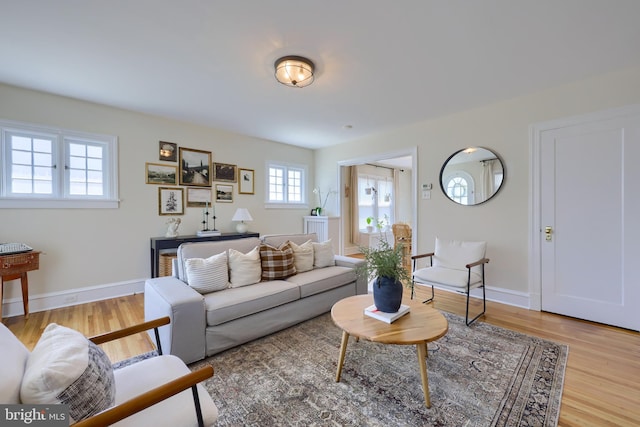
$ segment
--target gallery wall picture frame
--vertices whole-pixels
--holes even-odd
[[[186,203],[187,207],[205,207],[212,204],[212,192],[211,188],[187,187],[187,201]]]
[[[233,185],[216,184],[216,202],[223,203],[233,203]]]
[[[178,154],[178,147],[176,143],[174,143],[163,141],[159,141],[159,160],[162,161],[176,162]]]
[[[232,164],[214,163],[213,165],[214,172],[214,176],[213,180],[223,182],[231,182],[235,183],[237,181],[236,176],[237,170],[237,166]]]
[[[145,162],[145,168],[146,184],[173,185],[177,185],[177,166],[153,163]]]
[[[212,153],[208,151],[179,147],[180,185],[191,186],[200,186],[211,187],[211,161]]]
[[[182,188],[174,187],[160,187],[158,195],[158,203],[159,215],[184,215],[184,194]]]
[[[255,185],[254,181],[255,177],[255,172],[253,169],[239,168],[238,171],[238,194],[255,194]]]

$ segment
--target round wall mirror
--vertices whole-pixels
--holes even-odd
[[[440,173],[440,185],[443,192],[450,200],[462,205],[476,205],[486,202],[494,196],[502,186],[505,176],[504,164],[496,153],[488,149],[480,147],[468,147],[452,154],[445,162]]]

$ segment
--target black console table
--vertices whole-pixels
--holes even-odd
[[[222,240],[232,240],[253,237],[259,237],[259,233],[251,232],[246,233],[222,233],[221,235],[200,237],[195,235],[172,237],[161,237],[151,238],[151,249],[150,253],[151,257],[151,277],[159,277],[160,252],[178,248],[182,243],[191,242],[217,241]]]

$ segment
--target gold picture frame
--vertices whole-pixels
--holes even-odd
[[[174,187],[160,187],[158,194],[158,211],[159,215],[184,215],[184,193],[182,188]]]
[[[233,183],[237,182],[236,175],[237,177],[237,166],[232,164],[217,163],[213,163],[214,176],[213,179],[214,181],[225,182],[229,182]]]
[[[211,163],[212,153],[209,151],[199,150],[180,147],[179,152],[180,162],[179,160],[180,170],[180,185],[191,186],[200,186],[211,187]]]
[[[255,172],[253,169],[239,168],[238,171],[238,194],[255,194]]]
[[[216,184],[216,203],[233,203],[233,185]]]
[[[211,188],[188,187],[186,188],[187,192],[187,201],[186,203],[187,207],[206,207],[207,205],[212,206],[212,192]]]
[[[146,162],[145,165],[145,170],[146,184],[169,185],[177,185],[177,166]]]

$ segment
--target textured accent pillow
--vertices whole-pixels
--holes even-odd
[[[296,271],[294,263],[294,257],[293,250],[288,240],[278,248],[263,243],[260,246],[260,255],[262,266],[262,280],[267,281],[286,278],[295,275]]]
[[[90,417],[114,405],[115,401],[115,384],[113,370],[110,361],[102,349],[75,330],[52,323],[48,325],[28,358],[20,393],[22,404],[67,404],[71,423]]]
[[[229,286],[229,277],[227,261],[228,259],[226,251],[205,259],[199,258],[195,258],[187,259],[185,263],[185,268],[188,285],[202,294],[205,294],[225,289]]]
[[[300,245],[298,245],[290,240],[289,243],[293,251],[294,257],[294,265],[297,273],[313,270],[314,260],[313,245],[311,240],[308,241]]]
[[[231,288],[239,287],[254,284],[260,282],[262,273],[261,262],[259,247],[257,246],[246,254],[231,248],[229,250],[229,261],[230,283]]]
[[[335,265],[333,247],[330,239],[326,241],[319,243],[314,242],[312,243],[314,255],[314,268],[321,268]]]

